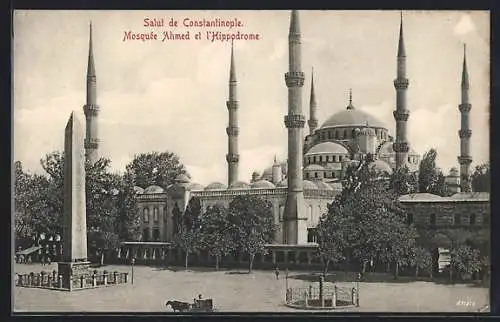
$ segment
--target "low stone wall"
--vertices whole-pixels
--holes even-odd
[[[70,287],[63,287],[63,276],[58,274],[55,270],[51,272],[42,271],[41,273],[17,274],[16,275],[15,285],[20,287],[35,288],[40,288],[71,291],[76,290],[80,290],[99,287],[116,286],[114,285],[126,284],[128,281],[128,273],[119,272],[97,271],[98,270],[91,271],[87,274],[83,274],[78,276],[72,276]]]
[[[320,288],[316,285],[310,285],[309,287],[295,288],[289,288],[286,292],[285,305],[289,307],[295,308],[317,310],[326,310],[350,308],[359,306],[359,295],[356,288],[343,287],[335,285],[331,286],[326,284],[323,288],[323,296],[320,296]]]

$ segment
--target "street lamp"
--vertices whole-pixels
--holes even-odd
[[[135,257],[132,257],[131,262],[131,271],[132,269],[131,273],[132,271],[131,276],[131,283],[134,284],[134,271]]]

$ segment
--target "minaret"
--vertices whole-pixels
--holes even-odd
[[[304,74],[301,70],[301,48],[299,18],[297,10],[292,10],[291,17],[289,35],[289,70],[285,75],[286,86],[288,87],[288,114],[284,119],[286,128],[288,129],[288,171],[287,175],[288,185],[287,196],[284,215],[285,227],[283,238],[285,244],[302,244],[307,242],[307,232],[303,190],[302,166],[303,152],[303,128],[305,124],[305,117],[302,113],[302,87],[304,83]]]
[[[396,90],[396,109],[393,113],[396,124],[396,136],[395,141],[393,144],[393,148],[396,154],[396,170],[406,165],[407,158],[409,149],[409,145],[407,139],[407,121],[409,117],[409,111],[406,104],[406,97],[409,81],[406,77],[406,58],[403,34],[403,25],[402,12],[401,15],[400,29],[397,60],[397,77],[394,81],[394,86]]]
[[[228,127],[225,129],[228,136],[228,154],[225,156],[228,164],[228,186],[238,181],[238,165],[239,161],[238,146],[238,136],[239,132],[237,112],[238,108],[237,93],[237,84],[235,68],[233,48],[233,43],[231,43],[231,58],[230,65],[229,88],[229,98],[226,104],[229,114],[229,120]]]
[[[310,104],[310,116],[308,122],[309,129],[310,131],[310,135],[314,134],[314,132],[316,129],[318,125],[317,114],[317,104],[315,95],[314,82],[314,70],[312,67],[311,79],[311,83]]]
[[[96,76],[94,62],[92,42],[92,25],[90,22],[89,48],[87,74],[87,96],[86,103],[83,108],[86,119],[86,136],[84,143],[86,159],[93,164],[99,159],[98,146],[99,148],[98,129],[98,115],[100,109],[96,101]]]
[[[469,101],[469,79],[466,61],[466,47],[464,43],[464,52],[462,76],[461,87],[461,103],[459,106],[459,110],[461,114],[461,129],[459,130],[460,146],[460,156],[457,158],[460,165],[460,184],[462,192],[471,192],[470,173],[470,165],[472,162],[472,158],[470,154],[469,144],[472,133],[469,127],[469,114],[472,106]]]

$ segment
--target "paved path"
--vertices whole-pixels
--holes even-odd
[[[134,270],[134,284],[72,292],[66,292],[15,287],[13,293],[14,310],[18,312],[26,311],[105,312],[168,312],[164,305],[166,300],[176,300],[190,302],[200,293],[206,298],[213,298],[215,307],[220,311],[245,312],[299,312],[283,305],[285,281],[282,273],[277,281],[272,271],[255,271],[251,274],[239,274],[235,271],[178,271],[142,266],[136,266]],[[476,311],[489,302],[489,289],[459,285],[440,285],[429,282],[412,282],[410,283],[360,283],[360,307],[350,311],[371,312],[458,312]],[[56,269],[57,264],[44,266],[38,265],[15,264],[14,270],[16,273]],[[309,285],[305,281],[289,278],[289,287]],[[107,266],[106,270],[131,271],[127,266]],[[345,285],[352,286],[352,282]],[[294,272],[289,272],[292,277]]]

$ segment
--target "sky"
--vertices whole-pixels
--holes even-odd
[[[64,128],[72,110],[84,124],[83,106],[86,99],[86,74],[88,54],[89,20],[93,26],[93,43],[97,80],[97,102],[101,108],[99,118],[100,154],[111,159],[112,171],[121,172],[137,153],[172,151],[178,155],[195,183],[227,182],[227,136],[225,131],[228,121],[227,101],[231,42],[206,40],[206,31],[258,34],[259,40],[235,40],[234,47],[236,74],[238,79],[240,180],[249,181],[254,170],[260,172],[272,164],[275,154],[280,161],[287,158],[287,133],[283,120],[287,110],[287,89],[283,76],[288,68],[288,47],[289,11],[16,11],[14,15],[13,62],[13,159],[22,161],[24,168],[33,173],[43,173],[39,160],[50,151],[63,150]],[[409,86],[407,104],[410,114],[408,122],[408,138],[411,148],[421,154],[434,147],[438,153],[437,165],[445,171],[458,166],[460,114],[458,110],[464,43],[466,43],[472,110],[470,116],[472,166],[489,161],[490,20],[488,11],[404,11],[403,16]],[[303,111],[308,118],[311,70],[314,66],[314,78],[320,126],[331,114],[344,110],[348,103],[348,90],[352,88],[354,106],[375,116],[384,123],[393,136],[395,132],[394,110],[396,97],[393,82],[396,75],[396,57],[400,18],[400,11],[299,11],[302,40],[302,68],[306,76],[303,92]],[[182,26],[185,18],[190,20],[209,19],[238,20],[243,23],[240,27],[199,28]],[[134,33],[157,33],[157,41],[123,40],[127,31]],[[190,34],[190,40],[162,40],[164,31]],[[164,19],[166,27],[144,27],[144,18]],[[171,18],[179,23],[177,27],[167,26]],[[201,31],[202,39],[196,40],[193,35]],[[307,123],[303,133],[308,133]]]

